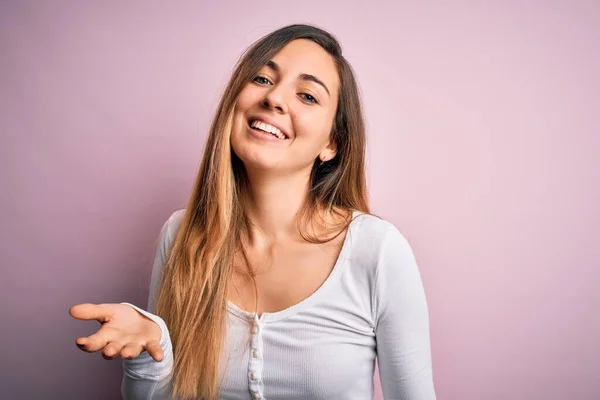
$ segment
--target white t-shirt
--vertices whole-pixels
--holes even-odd
[[[227,339],[222,356],[220,400],[258,399],[283,400],[318,399],[347,400],[367,400],[373,398],[373,374],[377,357],[384,398],[396,400],[434,400],[436,396],[433,383],[428,311],[424,289],[416,261],[409,243],[393,224],[372,215],[354,212],[354,219],[350,225],[334,268],[320,288],[303,301],[279,312],[264,313],[259,317],[228,302]],[[148,311],[132,306],[158,324],[162,331],[161,345],[165,355],[161,362],[155,362],[145,351],[133,360],[123,360],[124,374],[121,390],[125,399],[169,399],[171,394],[170,375],[173,368],[173,354],[168,328],[161,318],[151,313],[155,311],[155,295],[166,255],[184,216],[184,209],[172,214],[162,228],[152,273]]]

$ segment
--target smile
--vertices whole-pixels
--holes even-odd
[[[254,133],[259,134],[261,138],[268,137],[278,140],[286,140],[287,136],[278,128],[270,124],[264,122],[258,119],[253,120],[249,121],[249,127]]]

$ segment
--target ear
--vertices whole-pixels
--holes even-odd
[[[337,153],[337,146],[333,140],[330,140],[326,147],[319,153],[319,158],[324,162],[326,162],[334,158]]]

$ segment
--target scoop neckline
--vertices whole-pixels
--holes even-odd
[[[227,300],[227,307],[229,312],[248,321],[252,321],[256,320],[266,323],[280,321],[308,308],[325,295],[328,288],[332,286],[342,271],[341,266],[347,257],[347,253],[350,251],[351,243],[351,235],[355,229],[357,217],[365,213],[354,210],[352,213],[352,219],[348,227],[341,249],[335,262],[332,270],[324,282],[319,286],[317,290],[307,297],[299,302],[279,311],[273,312],[263,312],[259,318],[255,312],[246,311],[242,309],[228,299]]]

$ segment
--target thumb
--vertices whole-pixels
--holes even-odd
[[[159,341],[153,340],[147,343],[145,347],[148,353],[153,359],[157,361],[161,361],[163,359],[164,355],[163,351],[160,345]]]

